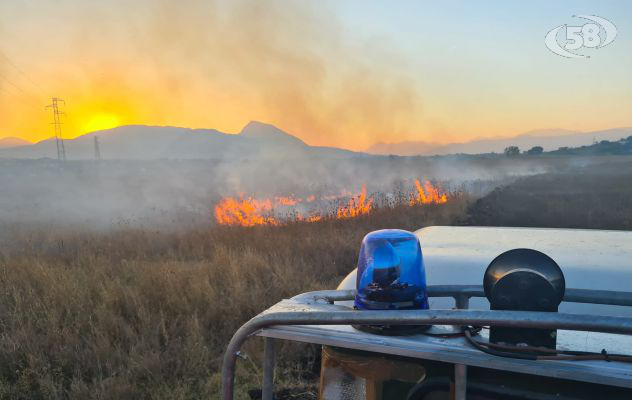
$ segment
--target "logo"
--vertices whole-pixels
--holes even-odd
[[[583,18],[594,22],[584,24],[583,26],[573,26],[561,25],[548,32],[545,38],[545,46],[554,53],[561,56],[569,58],[590,58],[590,56],[573,53],[569,50],[575,51],[581,49],[582,47],[596,49],[604,47],[613,42],[617,34],[617,29],[615,25],[608,20],[597,16],[583,15],[574,15],[573,17]],[[563,49],[557,41],[558,32],[566,27],[566,42]]]

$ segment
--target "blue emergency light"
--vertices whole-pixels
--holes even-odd
[[[416,235],[411,232],[395,229],[387,229],[372,232],[366,235],[362,241],[357,268],[357,274],[355,308],[361,310],[395,310],[428,309],[428,303],[426,285],[425,272],[420,244]]]

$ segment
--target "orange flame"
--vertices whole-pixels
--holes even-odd
[[[251,198],[244,199],[226,198],[218,203],[215,208],[215,217],[218,223],[226,225],[239,225],[248,227],[265,224],[272,225],[277,225],[278,221],[272,217],[263,215],[267,212],[269,213],[272,209],[272,205],[270,201],[261,201]]]
[[[337,195],[322,195],[317,198],[314,194],[303,198],[298,198],[293,195],[286,197],[279,196],[269,199],[259,200],[252,197],[224,198],[215,206],[214,214],[217,222],[224,225],[234,225],[250,227],[258,225],[278,225],[287,221],[317,222],[327,217],[342,219],[353,218],[370,213],[377,207],[372,197],[367,195],[366,187],[362,186],[361,193],[354,195],[346,190]],[[441,204],[448,202],[448,195],[427,181],[422,185],[419,180],[415,180],[415,190],[409,194],[409,205]],[[336,208],[333,213],[324,212],[323,202],[338,202],[343,198],[349,198],[344,204]],[[298,212],[297,206],[304,210],[312,209],[306,213]]]
[[[415,180],[416,189],[416,193],[412,193],[410,197],[410,202],[409,202],[411,206],[419,204],[421,205],[428,204],[440,204],[448,202],[447,193],[440,194],[439,189],[433,186],[431,182],[427,179],[423,186],[423,188],[419,180]]]
[[[352,218],[358,216],[367,214],[371,212],[373,203],[373,199],[367,199],[366,187],[363,185],[360,195],[351,198],[346,206],[343,206],[338,209],[336,215],[338,219]]]

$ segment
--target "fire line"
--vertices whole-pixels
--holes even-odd
[[[316,222],[326,218],[347,219],[369,214],[377,208],[374,196],[367,193],[366,186],[362,186],[360,193],[355,194],[345,191],[340,195],[330,195],[324,196],[310,195],[303,198],[292,195],[281,197],[282,196],[264,199],[258,199],[251,196],[229,197],[223,198],[215,205],[214,212],[215,219],[218,224],[249,227],[260,225],[278,225],[295,221],[310,222]],[[448,194],[442,191],[428,180],[422,184],[419,180],[415,180],[415,187],[407,196],[409,206],[415,206],[431,204],[442,204],[448,202]]]

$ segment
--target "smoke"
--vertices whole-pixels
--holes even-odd
[[[454,157],[436,158],[375,156],[371,157],[337,158],[280,157],[269,159],[252,159],[245,162],[219,160],[104,160],[98,163],[91,161],[69,161],[63,164],[50,159],[30,160],[0,159],[0,231],[3,224],[16,224],[30,226],[52,225],[77,225],[82,228],[107,229],[118,226],[139,227],[186,228],[205,227],[213,225],[213,207],[224,197],[241,195],[263,198],[292,195],[303,198],[313,195],[320,197],[359,192],[365,185],[369,194],[378,198],[410,193],[414,188],[414,179],[432,180],[445,191],[466,191],[476,196],[484,195],[500,184],[508,182],[519,176],[563,169],[566,161],[553,158],[545,162],[502,158],[488,159],[484,157],[469,159]]]
[[[96,110],[104,110],[120,115],[125,123],[160,124],[193,127],[212,127],[233,133],[251,119],[270,122],[286,130],[297,132],[309,144],[363,149],[380,138],[404,139],[423,130],[421,91],[403,57],[384,39],[375,41],[348,34],[327,4],[276,0],[263,2],[251,0],[221,1],[194,0],[183,3],[164,0],[93,2],[67,0],[43,6],[34,17],[26,4],[9,12],[28,33],[20,38],[20,45],[29,48],[40,67],[34,66],[31,70],[39,70],[38,78],[46,83],[46,89],[68,100],[68,135],[81,134],[83,120]],[[46,129],[44,118],[38,129]],[[16,43],[3,43],[11,48]]]
[[[67,99],[66,134],[77,135],[93,113],[102,111],[119,116],[123,123],[179,125],[236,132],[251,119],[272,123],[314,145],[328,145],[362,149],[381,138],[390,141],[407,139],[424,128],[421,89],[397,49],[388,49],[389,41],[351,41],[327,4],[292,1],[225,1],[191,0],[183,3],[169,0],[103,1],[64,0],[40,5],[35,14],[30,3],[0,4],[0,26],[8,24],[15,40],[0,38],[0,45],[11,49],[10,55],[37,54],[29,71],[44,90]],[[244,161],[106,161],[99,163],[72,161],[63,166],[49,160],[2,160],[0,171],[0,222],[73,223],[100,227],[115,224],[206,224],[212,221],[212,207],[220,197],[242,194],[257,196],[329,194],[347,190],[356,193],[364,183],[369,193],[383,192],[416,179],[435,179],[450,189],[462,187],[472,180],[496,181],[525,173],[535,173],[533,167],[509,161],[382,157],[332,158],[306,158],[280,153]],[[11,123],[22,128],[50,130],[47,114],[35,125],[33,106],[0,109],[0,119],[11,113]]]
[[[298,132],[309,144],[346,146],[358,149],[375,140],[378,135],[399,136],[418,121],[421,94],[416,91],[414,82],[398,70],[399,59],[375,46],[355,46],[344,41],[343,30],[328,7],[314,3],[281,1],[263,2],[239,1],[230,4],[201,2],[185,7],[174,6],[173,2],[163,2],[148,21],[153,33],[148,35],[146,48],[159,49],[154,57],[161,65],[173,65],[183,58],[190,62],[195,75],[203,77],[208,85],[226,94],[225,98],[239,113],[253,108],[254,114],[245,118],[271,121],[287,130]]]

